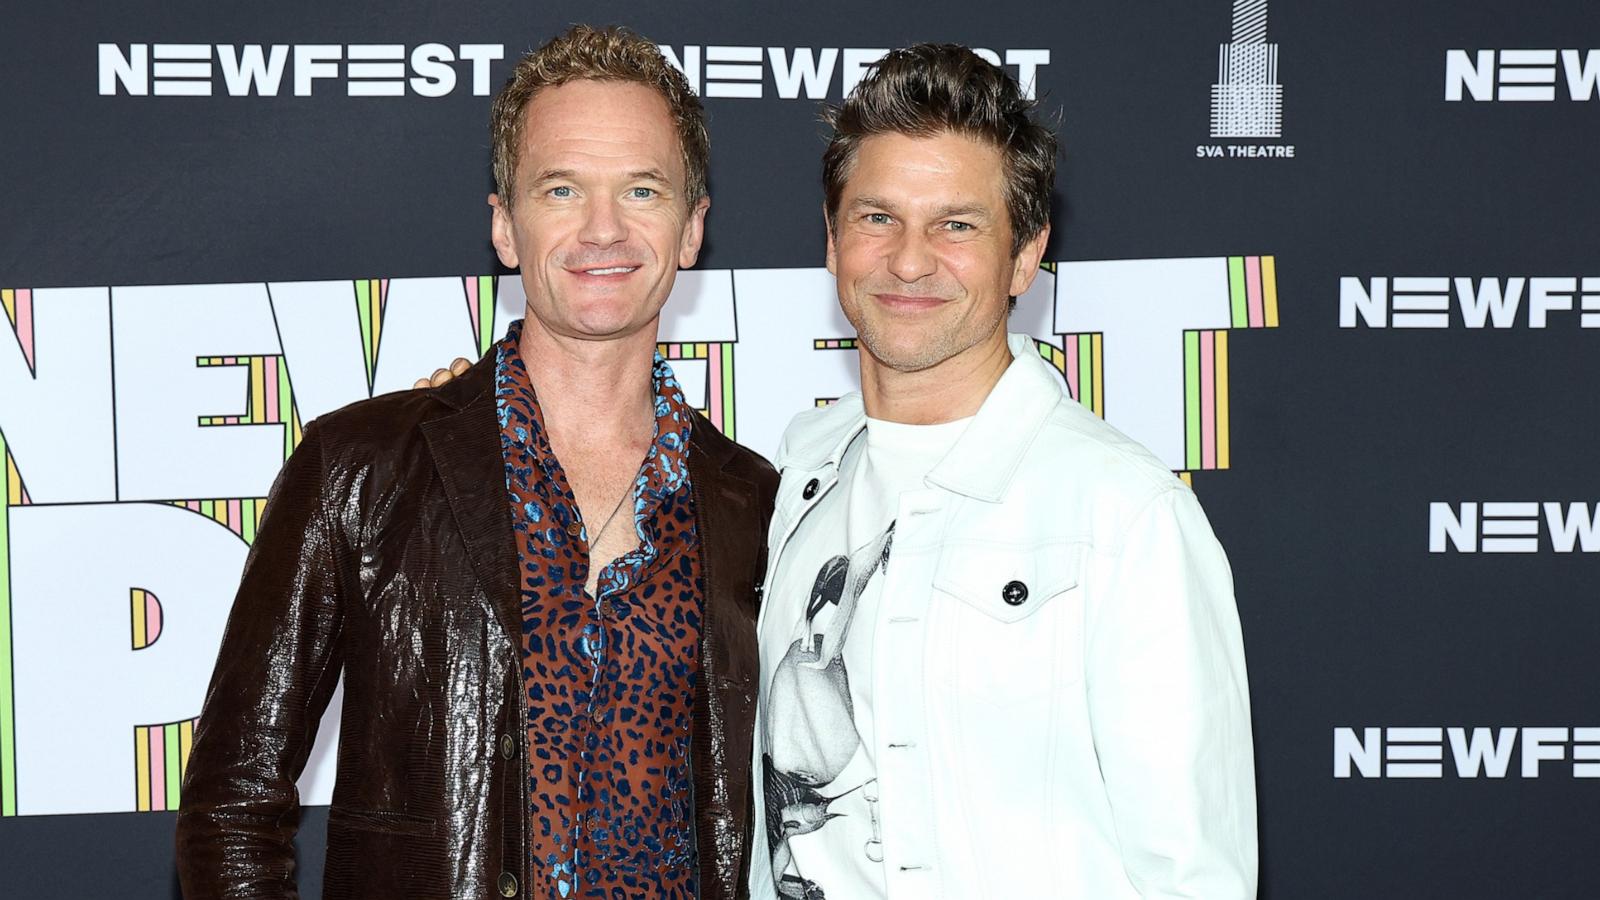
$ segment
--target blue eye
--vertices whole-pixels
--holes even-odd
[[[973,230],[974,226],[970,223],[955,221],[945,223],[951,231],[964,232]]]
[[[558,198],[567,198],[572,196],[572,188],[565,186],[552,187],[549,192],[550,196]]]
[[[636,187],[631,189],[630,193],[636,199],[649,199],[656,195],[656,190],[644,187]]]
[[[891,220],[890,215],[883,213],[868,213],[865,218],[871,224],[879,225],[888,224]]]

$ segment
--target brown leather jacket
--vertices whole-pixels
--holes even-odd
[[[438,389],[396,393],[353,405],[315,421],[279,476],[248,560],[192,747],[177,825],[177,856],[186,899],[296,896],[292,841],[300,814],[294,781],[304,767],[321,714],[342,672],[344,696],[336,785],[329,816],[324,894],[327,899],[530,897],[530,837],[516,561],[494,403],[492,353],[465,374]],[[727,900],[745,896],[752,735],[757,674],[756,614],[765,558],[765,533],[778,477],[770,465],[695,417],[689,462],[704,556],[705,605],[691,747],[701,898]]]

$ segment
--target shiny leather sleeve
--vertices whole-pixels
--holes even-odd
[[[194,739],[183,787],[176,837],[178,867],[184,898],[295,898],[293,839],[300,818],[297,784],[340,669],[341,598],[350,584],[343,541],[333,513],[338,486],[330,481],[320,431],[313,424],[272,487],[262,524],[249,554]]]

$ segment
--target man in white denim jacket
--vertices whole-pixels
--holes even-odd
[[[754,898],[1206,898],[1254,897],[1257,871],[1253,760],[1245,666],[1229,567],[1192,492],[1154,457],[1066,396],[1061,379],[1026,336],[1005,334],[1008,303],[1032,283],[1047,239],[1056,143],[1008,75],[961,47],[920,45],[888,55],[834,115],[835,136],[824,160],[829,268],[837,276],[841,305],[859,334],[862,391],[796,417],[775,460],[782,473],[759,633],[762,664],[755,756],[756,808],[750,884]]]

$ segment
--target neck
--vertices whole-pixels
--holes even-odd
[[[580,340],[552,333],[531,314],[525,317],[519,349],[537,396],[545,427],[557,443],[568,437],[607,446],[615,439],[630,442],[640,440],[642,423],[654,419],[652,361],[657,331],[656,320],[632,334],[612,340]]]
[[[862,344],[859,351],[863,400],[866,413],[871,418],[907,424],[926,425],[948,422],[974,415],[1012,362],[1003,320],[995,334],[931,367],[914,371],[901,371],[882,365]]]

